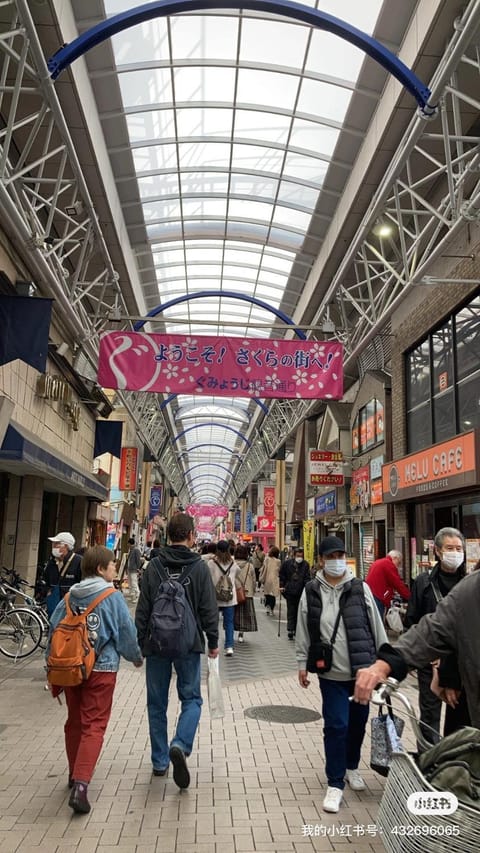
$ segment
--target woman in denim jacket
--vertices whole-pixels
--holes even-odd
[[[139,668],[143,661],[135,627],[122,593],[117,590],[101,602],[87,617],[90,639],[95,648],[97,656],[93,671],[87,681],[78,686],[64,688],[68,712],[67,720],[64,727],[66,752],[69,766],[69,786],[72,790],[68,804],[75,812],[86,813],[90,811],[87,790],[102,748],[104,736],[110,717],[114,690],[121,656]],[[113,552],[102,546],[95,546],[86,550],[81,563],[82,581],[72,586],[70,592],[70,604],[73,612],[81,612],[105,589],[113,586],[112,581],[116,574]],[[52,613],[49,640],[45,655],[48,660],[52,631],[66,615],[66,607],[63,599]],[[63,688],[52,688],[52,694],[57,695]]]

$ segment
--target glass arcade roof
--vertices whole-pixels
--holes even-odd
[[[109,146],[114,174],[122,174],[122,164],[133,165],[137,194],[127,221],[149,310],[177,296],[209,290],[232,291],[259,298],[275,308],[294,304],[294,294],[288,299],[294,264],[301,254],[306,232],[313,233],[321,214],[322,185],[329,167],[349,168],[334,156],[340,135],[355,132],[343,125],[365,55],[360,50],[332,35],[286,19],[258,12],[215,11],[155,19],[120,33],[111,40],[130,144]],[[193,503],[222,503],[251,427],[262,408],[250,399],[176,397],[167,407],[173,436],[188,431],[175,441]],[[259,306],[225,296],[198,299],[169,308],[162,314],[165,332],[191,335],[214,334],[267,337],[283,335],[280,329],[271,330],[274,316]],[[322,0],[314,5],[372,34],[383,0]],[[107,16],[131,9],[131,0],[104,0]],[[333,200],[329,199],[328,216],[330,220]]]

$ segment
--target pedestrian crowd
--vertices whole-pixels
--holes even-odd
[[[480,598],[480,572],[465,578],[465,539],[456,528],[442,528],[435,537],[435,567],[417,576],[410,590],[400,576],[403,555],[395,549],[372,564],[365,581],[358,579],[347,562],[345,542],[330,534],[320,542],[315,565],[310,566],[300,546],[282,558],[278,547],[271,547],[266,555],[260,543],[251,548],[225,539],[197,548],[193,517],[179,511],[168,523],[168,546],[150,542],[142,549],[130,538],[125,566],[131,603],[137,605],[132,619],[123,592],[114,585],[117,569],[113,552],[102,546],[87,548],[82,557],[74,552],[75,538],[66,531],[51,537],[52,556],[44,576],[51,624],[46,654],[48,678],[53,696],[65,693],[67,717],[64,727],[71,809],[79,813],[89,812],[88,787],[99,757],[110,715],[120,657],[140,668],[145,660],[147,709],[153,776],[166,776],[171,764],[175,783],[182,790],[191,784],[187,760],[193,749],[202,707],[200,655],[206,651],[213,667],[218,666],[220,614],[223,631],[223,647],[226,658],[233,658],[236,643],[248,643],[248,635],[258,630],[255,594],[260,591],[265,613],[272,618],[278,602],[286,601],[287,640],[295,642],[299,686],[306,689],[317,676],[322,707],[326,786],[323,807],[326,812],[339,812],[346,784],[360,793],[366,786],[359,769],[372,689],[391,674],[400,681],[413,667],[418,671],[420,716],[425,738],[433,744],[439,739],[442,702],[447,704],[444,735],[470,723],[480,726],[480,650],[476,648],[476,615]],[[404,632],[393,646],[386,634],[384,616],[396,594],[407,602]],[[86,656],[77,667],[70,643],[69,665],[62,668],[63,637],[84,630],[83,652]],[[169,691],[173,672],[181,710],[170,738],[168,720]]]

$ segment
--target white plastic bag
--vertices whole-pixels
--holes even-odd
[[[211,719],[223,718],[225,713],[222,689],[219,671],[219,661],[218,657],[214,658],[208,657],[207,660],[208,667],[207,684],[209,707],[210,715]]]
[[[400,613],[398,607],[391,606],[387,612],[386,617],[386,621],[389,628],[393,631],[399,634],[403,632],[403,624]]]

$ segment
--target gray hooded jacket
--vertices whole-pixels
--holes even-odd
[[[348,569],[344,576],[335,586],[329,583],[323,571],[317,571],[316,578],[320,581],[322,601],[322,612],[320,624],[322,638],[330,640],[339,608],[340,597],[346,584],[351,581],[354,576]],[[338,630],[334,645],[332,667],[329,672],[320,677],[329,679],[343,681],[351,680],[351,665],[348,651],[347,638],[344,622],[340,619]],[[308,651],[310,643],[307,621],[307,600],[305,589],[299,603],[296,633],[296,655],[299,670],[306,670]],[[372,594],[368,586],[363,584],[366,605],[376,649],[387,641],[385,630]]]

